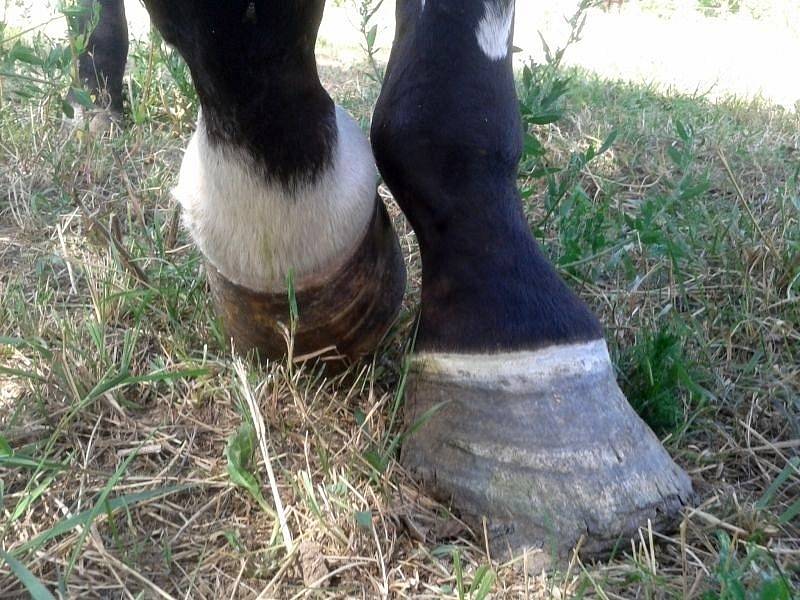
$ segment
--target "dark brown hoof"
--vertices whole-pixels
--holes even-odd
[[[363,240],[350,257],[342,260],[339,267],[330,273],[294,281],[294,297],[298,311],[292,342],[292,356],[294,360],[312,358],[341,363],[354,360],[373,351],[387,331],[398,313],[404,295],[406,278],[405,267],[397,238],[383,203],[378,198],[375,212]],[[236,350],[243,353],[257,351],[261,359],[279,360],[287,356],[289,345],[287,335],[292,325],[290,297],[288,291],[277,293],[257,292],[233,283],[220,274],[210,263],[206,262],[209,282],[215,307],[227,334],[233,339]]]
[[[642,525],[663,531],[676,526],[683,508],[694,499],[690,478],[675,464],[650,429],[632,409],[617,385],[604,341],[532,351],[497,355],[429,354],[416,357],[409,376],[405,416],[410,435],[402,450],[402,461],[430,495],[453,506],[481,537],[486,530],[490,549],[496,558],[528,552],[529,565],[537,570],[567,556],[578,543],[583,557],[601,557],[621,541],[623,549]]]

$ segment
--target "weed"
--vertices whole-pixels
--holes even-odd
[[[717,537],[719,548],[719,559],[713,571],[718,589],[707,591],[703,596],[703,600],[790,600],[795,596],[786,575],[780,571],[772,557],[764,551],[752,545],[746,545],[744,558],[739,556],[734,545],[727,534],[720,532]]]
[[[674,433],[685,423],[687,413],[698,408],[698,402],[704,392],[696,382],[695,367],[685,355],[685,341],[665,327],[655,332],[640,331],[638,343],[628,348],[619,362],[619,367],[622,373],[622,387],[630,403],[654,431],[659,434]],[[684,405],[684,397],[689,407]]]
[[[377,44],[378,31],[377,14],[384,4],[384,0],[335,0],[335,4],[342,5],[347,1],[359,15],[358,27],[361,38],[361,45],[368,65],[370,69],[369,77],[376,83],[381,84],[384,78],[384,68],[380,63],[378,59],[379,48]]]
[[[249,423],[244,423],[229,440],[225,451],[228,474],[233,484],[246,490],[266,513],[274,516],[274,512],[265,499],[261,491],[261,484],[256,477],[253,466],[255,456],[256,436],[254,427]]]
[[[461,555],[458,550],[452,550],[453,571],[455,582],[455,591],[459,600],[484,600],[491,592],[496,579],[496,575],[489,565],[482,565],[477,568],[472,578],[472,582],[468,587],[465,581],[464,572]]]
[[[74,102],[90,108],[93,100],[80,86],[77,71],[77,57],[86,50],[89,38],[99,16],[99,4],[95,6],[93,14],[87,19],[88,6],[75,2],[64,2],[58,9],[66,21],[70,34],[65,42],[55,42],[39,32],[32,39],[26,35],[36,31],[37,27],[13,33],[7,32],[4,23],[0,30],[0,75],[12,82],[11,92],[20,99],[42,99],[49,104],[55,101],[66,116],[70,118],[74,117]],[[81,30],[79,23],[85,19],[88,25]]]

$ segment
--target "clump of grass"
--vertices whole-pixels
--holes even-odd
[[[715,589],[704,592],[702,600],[790,600],[796,596],[797,589],[793,587],[788,577],[778,566],[774,558],[762,549],[752,544],[745,544],[744,557],[739,554],[728,533],[720,532],[717,537],[719,556],[714,567]]]
[[[697,409],[697,398],[701,391],[692,372],[697,369],[686,356],[684,350],[684,339],[665,328],[654,332],[644,331],[638,334],[639,341],[627,349],[618,364],[622,375],[622,388],[632,406],[657,434],[674,433],[685,424],[687,412]]]

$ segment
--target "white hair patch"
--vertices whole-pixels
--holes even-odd
[[[377,182],[377,170],[369,143],[357,123],[342,108],[336,107],[338,138],[330,165],[315,178],[287,186],[276,180],[272,181],[254,166],[254,161],[240,149],[210,144],[201,117],[184,157],[174,195],[183,207],[185,224],[205,258],[230,281],[256,291],[285,291],[289,271],[298,279],[339,265],[363,238],[375,209]]]
[[[543,381],[602,372],[613,368],[605,340],[601,339],[590,342],[553,346],[538,350],[503,353],[469,354],[443,353],[420,353],[413,358],[412,368],[423,373],[425,377],[469,383],[471,386],[495,388],[511,392],[522,391],[542,385]]]
[[[495,0],[486,0],[484,15],[477,27],[476,34],[479,46],[490,60],[497,61],[505,59],[508,55],[513,24],[515,5],[513,0],[506,2]]]

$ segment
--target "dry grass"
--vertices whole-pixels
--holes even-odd
[[[736,581],[753,597],[771,598],[765,581],[799,584],[800,529],[797,516],[780,521],[796,503],[800,486],[798,400],[800,385],[798,285],[800,125],[797,116],[767,107],[734,103],[712,106],[696,99],[670,98],[635,87],[602,84],[578,76],[567,121],[543,131],[555,162],[614,127],[621,133],[613,150],[578,173],[589,204],[557,211],[541,224],[548,193],[536,182],[528,204],[531,221],[570,281],[603,317],[629,387],[649,335],[666,329],[680,340],[677,361],[692,380],[664,383],[680,408],[681,424],[666,437],[667,446],[692,476],[703,501],[670,537],[645,529],[605,564],[585,564],[575,558],[558,572],[528,576],[520,565],[491,562],[477,532],[470,532],[443,507],[422,496],[388,451],[400,432],[397,420],[402,367],[419,287],[419,259],[413,236],[392,204],[410,272],[410,293],[396,327],[374,358],[333,379],[294,364],[246,365],[241,377],[211,312],[199,259],[183,233],[175,234],[175,209],[168,192],[192,126],[191,107],[167,77],[155,78],[141,121],[113,139],[92,140],[61,127],[53,108],[9,101],[0,110],[0,434],[15,452],[0,459],[0,543],[52,590],[69,597],[171,598],[458,597],[485,564],[494,570],[492,597],[737,598]],[[279,519],[230,481],[224,449],[248,415],[247,396],[251,394],[266,422],[265,443],[278,486],[271,489],[260,450],[255,469],[270,507],[273,492],[280,496],[292,542],[282,535]],[[707,172],[710,187],[695,201],[666,204],[652,229],[675,223],[671,236],[687,248],[675,261],[635,223],[648,199],[670,196],[676,169],[668,148],[686,146],[673,133],[676,118],[694,123],[694,150],[685,170],[695,179]],[[324,74],[336,96],[366,121],[377,87],[357,73],[329,67]],[[0,598],[25,597],[18,578],[0,569]],[[605,215],[600,236],[585,224]]]

